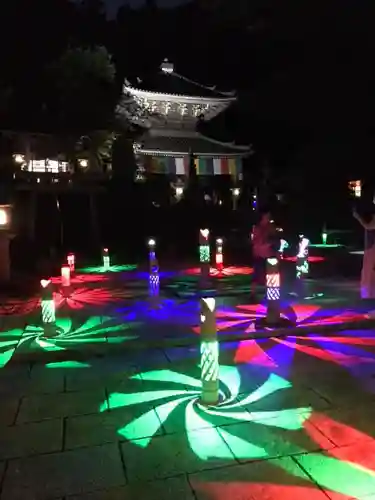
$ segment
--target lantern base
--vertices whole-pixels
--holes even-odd
[[[57,330],[56,325],[55,323],[44,323],[43,326],[43,336],[49,338],[57,336],[58,334]]]

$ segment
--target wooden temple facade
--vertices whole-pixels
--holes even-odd
[[[125,80],[122,100],[118,109],[126,118],[144,129],[143,135],[133,145],[137,166],[137,180],[141,180],[148,174],[166,174],[172,177],[178,177],[181,181],[188,178],[192,165],[197,175],[230,175],[235,185],[242,177],[242,159],[251,153],[251,146],[239,146],[232,143],[224,143],[202,135],[197,129],[198,122],[202,121],[207,122],[224,111],[237,100],[233,92],[225,93],[199,84],[176,73],[171,63],[164,61],[160,68],[159,74],[150,81],[138,81],[133,85]]]

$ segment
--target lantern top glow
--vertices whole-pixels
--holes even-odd
[[[154,238],[153,240],[152,238],[148,240],[148,245],[150,248],[154,248],[156,246],[156,242]]]
[[[184,189],[181,187],[176,187],[175,192],[176,190],[176,195],[178,196],[182,196]]]
[[[103,248],[103,252],[104,254],[108,254],[109,251],[108,248]]]
[[[222,245],[223,243],[223,239],[222,238],[218,238],[217,237],[216,242],[218,245]]]
[[[200,233],[206,241],[208,239],[209,235],[209,229],[200,229]]]
[[[40,280],[41,287],[43,288],[47,288],[51,282],[51,280],[41,279],[43,280]]]
[[[234,188],[233,191],[233,196],[238,197],[240,194],[240,189],[238,188]]]

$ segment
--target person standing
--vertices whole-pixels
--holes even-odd
[[[271,215],[269,211],[265,211],[260,216],[259,222],[254,226],[252,234],[253,260],[253,266],[254,270],[253,279],[253,286],[265,286],[266,259],[272,256],[275,250],[276,238],[276,234],[277,230],[274,223],[271,219]]]
[[[360,216],[355,209],[353,213],[354,218],[358,221],[365,230],[365,244],[361,276],[360,290],[361,298],[370,301],[370,300],[375,307],[375,214],[372,215],[371,219],[367,222]],[[371,315],[375,316],[375,311],[373,311]]]

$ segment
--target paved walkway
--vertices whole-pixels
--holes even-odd
[[[113,273],[110,279],[94,273],[88,277],[77,277],[70,297],[56,296],[58,337],[46,339],[40,326],[38,299],[2,304],[0,330],[0,399],[0,500],[115,500],[119,499],[254,500],[339,500],[375,498],[375,332],[369,329],[338,330],[340,322],[363,317],[364,310],[353,304],[353,285],[340,286],[340,301],[333,301],[337,287],[325,285],[333,299],[296,300],[284,304],[284,313],[302,328],[282,337],[258,338],[220,343],[220,404],[213,409],[200,406],[199,339],[197,325],[199,314],[197,297],[179,298],[162,285],[159,298],[150,297],[146,279]],[[251,304],[247,295],[219,294],[217,314],[219,336],[242,334],[257,338],[255,320],[265,314],[262,305]],[[317,322],[331,327],[329,332],[311,333]],[[176,347],[181,338],[190,340],[185,347]],[[148,347],[152,342],[160,341],[160,348]]]
[[[294,345],[272,342],[243,342],[235,346],[222,345],[221,353],[220,387],[224,401],[217,407],[208,409],[199,406],[200,385],[197,350],[184,348],[133,351],[123,355],[62,363],[9,365],[0,372],[0,500],[64,499],[69,500],[165,499],[208,500],[300,499],[334,500],[375,498],[375,406],[373,392],[375,388],[375,335],[356,331],[325,338],[294,339]]]

